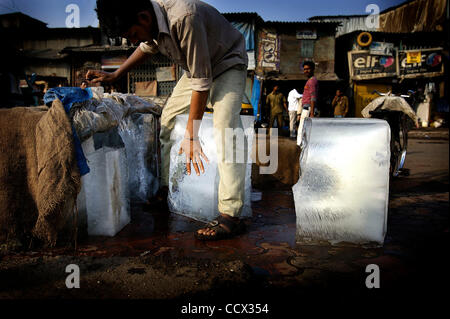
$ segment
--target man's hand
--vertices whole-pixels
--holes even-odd
[[[184,138],[182,142],[180,147],[179,154],[185,153],[186,159],[186,168],[189,175],[191,174],[191,161],[198,177],[200,174],[200,169],[203,174],[205,172],[204,167],[201,158],[209,164],[209,160],[203,152],[200,144],[198,139],[192,140],[188,138]]]
[[[86,79],[92,83],[96,83],[101,82],[110,83],[118,80],[121,76],[125,75],[128,71],[144,62],[148,57],[149,55],[145,53],[138,46],[131,56],[121,65],[119,69],[112,73],[102,71],[98,70],[89,70],[86,75]]]
[[[117,80],[117,76],[115,73],[111,73],[97,70],[89,70],[86,75],[86,79],[91,83],[95,83],[102,82],[109,83],[113,82]]]
[[[310,108],[310,112],[309,116],[310,118],[314,118],[315,105],[316,103],[313,99],[311,102]]]

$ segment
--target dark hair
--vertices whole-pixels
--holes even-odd
[[[85,83],[87,85],[90,83],[86,80],[82,80],[81,83],[81,84]]]
[[[96,10],[101,29],[108,37],[121,37],[133,25],[137,23],[137,15],[139,12],[147,10],[151,12],[154,12],[151,2],[148,0],[129,0],[125,1],[121,0],[97,0],[97,5]]]
[[[303,68],[304,66],[308,66],[312,69],[310,70],[313,70],[315,69],[315,65],[314,62],[310,61],[306,61],[303,63]]]

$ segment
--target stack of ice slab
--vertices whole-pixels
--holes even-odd
[[[198,220],[206,222],[212,221],[219,214],[218,207],[218,190],[219,178],[217,160],[217,151],[214,139],[213,118],[212,114],[205,114],[201,122],[199,133],[199,138],[203,151],[209,160],[209,164],[205,164],[205,173],[197,176],[193,168],[191,175],[188,175],[185,166],[185,154],[178,155],[181,143],[184,136],[188,118],[188,114],[177,115],[174,129],[170,138],[175,141],[171,149],[170,160],[169,185],[169,207],[172,212],[179,214]],[[244,130],[247,149],[246,167],[245,184],[245,193],[244,206],[240,218],[251,217],[252,213],[251,208],[251,167],[252,163],[251,158],[251,153],[254,134],[254,120],[253,116],[240,116]]]
[[[87,229],[88,235],[93,235],[114,236],[126,225],[130,222],[130,211],[127,164],[125,149],[116,128],[107,133],[97,133],[82,143],[83,150],[87,159],[90,168],[90,172],[82,177],[82,187],[77,200],[78,209],[81,220],[87,219]]]
[[[129,172],[129,185],[132,202],[145,202],[155,194],[159,186],[159,171],[157,155],[158,139],[158,122],[157,117],[160,113],[159,106],[148,102],[134,95],[117,93],[109,94],[104,94],[100,88],[91,88],[94,98],[79,104],[74,104],[73,111],[73,122],[76,130],[81,139],[85,140],[94,134],[100,132],[108,132],[119,127],[119,133],[125,145]]]
[[[386,121],[374,119],[324,119],[308,118],[304,125],[300,159],[300,175],[298,183],[293,186],[297,228],[296,235],[298,244],[320,244],[324,242],[337,244],[346,242],[356,244],[372,244],[379,246],[383,244],[387,226],[387,216],[389,185],[390,141],[390,128]]]

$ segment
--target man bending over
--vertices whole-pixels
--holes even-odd
[[[208,162],[199,142],[198,135],[199,124],[194,125],[194,121],[201,121],[208,99],[213,107],[214,138],[218,151],[218,167],[220,179],[218,194],[218,207],[220,214],[216,220],[195,233],[196,238],[203,240],[215,240],[233,236],[242,232],[244,228],[243,222],[239,220],[244,201],[245,163],[229,163],[225,161],[224,145],[236,145],[225,141],[225,128],[242,128],[240,116],[241,105],[246,83],[247,57],[244,37],[214,8],[207,4],[197,0],[167,0],[163,1],[145,0],[97,0],[97,14],[103,31],[110,37],[124,37],[139,46],[117,71],[111,73],[89,70],[86,77],[94,82],[113,82],[144,61],[151,55],[159,52],[171,59],[186,71],[179,80],[162,112],[160,137],[162,166],[161,171],[161,187],[157,195],[160,200],[167,203],[169,179],[170,151],[173,143],[170,139],[170,133],[174,127],[176,115],[189,113],[184,139],[179,152],[185,154],[187,170],[190,175],[192,165],[197,175],[204,171],[203,161]]]

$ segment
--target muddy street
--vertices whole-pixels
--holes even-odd
[[[262,200],[253,203],[253,218],[247,222],[249,232],[237,238],[218,242],[204,243],[194,239],[192,232],[203,224],[178,215],[171,215],[138,206],[132,208],[132,222],[114,238],[94,236],[79,242],[77,251],[62,247],[43,250],[2,253],[0,267],[0,299],[111,299],[145,299],[180,305],[187,300],[213,303],[249,300],[260,303],[267,303],[278,311],[286,311],[277,300],[292,300],[297,295],[313,301],[317,295],[334,300],[350,297],[362,301],[365,297],[387,299],[399,294],[413,298],[439,297],[435,289],[448,283],[448,262],[444,259],[449,233],[448,213],[449,199],[448,176],[448,135],[435,138],[412,132],[405,166],[411,173],[391,180],[387,236],[383,248],[373,248],[350,246],[300,246],[295,243],[295,212],[291,189],[287,187],[262,191]],[[380,270],[380,289],[366,289],[366,266],[376,264]],[[80,289],[68,289],[65,282],[70,273],[65,271],[68,265],[78,265],[80,274]],[[339,297],[335,294],[340,291],[345,293]]]

